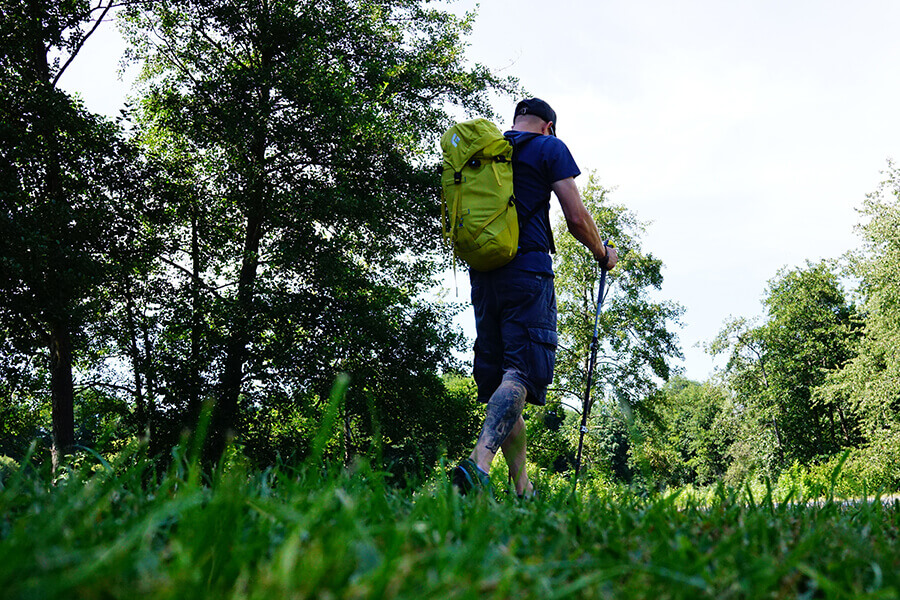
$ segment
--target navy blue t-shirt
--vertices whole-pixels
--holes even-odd
[[[554,182],[579,175],[580,171],[565,143],[555,137],[518,131],[508,131],[505,135],[511,137],[515,145],[513,158],[514,190],[520,227],[519,240],[519,251],[514,259],[504,267],[540,273],[552,274],[552,262],[550,256],[551,225],[549,219],[550,198]]]

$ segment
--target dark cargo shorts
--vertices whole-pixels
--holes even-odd
[[[521,382],[528,392],[527,401],[537,405],[545,405],[547,388],[552,381],[557,343],[557,306],[552,276],[513,269],[500,269],[485,273],[470,271],[477,337],[475,342],[474,375],[480,401],[487,402],[503,379],[514,379]]]

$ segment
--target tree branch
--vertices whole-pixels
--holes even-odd
[[[580,415],[581,413],[581,409],[560,400],[560,404],[572,410],[576,413]]]
[[[87,40],[95,32],[102,22],[113,6],[112,0],[104,7],[101,0],[92,12],[98,10],[103,10],[95,22],[92,28],[81,38],[76,46],[70,54],[68,59],[57,73],[52,82],[54,88],[63,74],[76,57]]]
[[[248,64],[242,61],[240,57],[216,41],[202,28],[195,28],[194,30],[198,33],[210,44],[232,60],[246,69],[252,68]]]
[[[102,388],[112,389],[112,390],[128,392],[130,394],[134,394],[134,389],[130,387],[96,380],[94,381],[89,381],[75,386],[75,390],[79,390]]]
[[[186,274],[192,279],[194,278],[194,273],[185,267],[161,255],[160,260],[166,264]],[[222,299],[217,290],[233,284],[227,284],[217,287],[213,287],[199,279],[201,287],[205,289],[216,296],[217,298]]]

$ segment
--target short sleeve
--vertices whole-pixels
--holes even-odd
[[[571,177],[576,177],[581,173],[572,155],[565,143],[555,137],[547,136],[545,139],[546,150],[543,154],[544,163],[543,168],[548,181],[552,183]]]

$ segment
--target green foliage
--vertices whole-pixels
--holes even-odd
[[[900,288],[900,240],[896,234],[900,225],[900,169],[890,161],[884,179],[876,192],[868,195],[860,210],[862,219],[857,228],[864,244],[861,250],[851,255],[851,274],[859,280],[859,294],[862,299],[861,311],[864,322],[864,335],[855,348],[857,354],[838,372],[833,374],[822,393],[824,399],[838,398],[848,403],[861,422],[865,436],[872,440],[881,437],[882,430],[895,430],[900,422]]]
[[[900,590],[900,576],[895,566],[900,536],[900,505],[880,502],[807,502],[795,492],[778,502],[775,489],[717,487],[701,502],[696,494],[639,497],[590,479],[576,496],[563,479],[540,481],[543,494],[533,501],[458,496],[440,470],[426,486],[399,489],[386,486],[382,474],[361,461],[346,469],[308,465],[295,469],[279,466],[260,472],[247,469],[238,459],[227,463],[207,484],[201,480],[198,468],[177,451],[171,471],[157,480],[140,447],[132,447],[108,462],[95,455],[78,467],[66,466],[54,486],[44,472],[20,468],[0,493],[0,581],[6,599],[138,596],[155,599],[193,597],[290,598],[336,597],[347,598],[701,598],[894,597]]]
[[[838,401],[827,403],[816,402],[812,394],[813,390],[824,383],[827,373],[836,370],[852,357],[853,327],[852,318],[854,310],[845,299],[833,265],[823,262],[803,269],[782,272],[771,286],[765,302],[769,313],[769,321],[766,326],[768,389],[782,426],[781,433],[790,449],[785,456],[806,461],[817,455],[830,454],[858,442],[855,423],[845,404]]]
[[[93,26],[107,16],[108,5],[0,0],[0,133],[0,201],[6,209],[0,223],[0,371],[1,450],[18,456],[49,420],[41,410],[52,404],[55,424],[65,423],[65,446],[77,442],[108,450],[133,433],[150,434],[152,454],[163,457],[198,422],[203,404],[215,401],[212,429],[219,448],[231,434],[258,465],[305,454],[337,372],[350,372],[353,382],[343,406],[342,458],[379,449],[386,461],[405,473],[433,463],[442,452],[457,452],[469,435],[469,397],[446,390],[438,374],[456,367],[450,356],[462,337],[451,325],[452,310],[421,300],[440,268],[435,139],[450,121],[448,106],[489,115],[489,92],[514,90],[515,80],[497,78],[481,65],[467,66],[463,50],[473,16],[459,18],[418,1],[360,2],[125,2],[120,23],[132,44],[128,54],[143,65],[143,79],[127,118],[144,155],[123,139],[121,128],[92,114],[54,86]]]
[[[854,447],[861,442],[858,432],[858,418],[844,399],[836,395],[825,397],[815,391],[826,383],[828,376],[852,358],[859,329],[855,326],[853,306],[846,301],[833,266],[825,261],[798,269],[781,271],[771,282],[764,303],[768,312],[765,324],[756,326],[744,319],[736,319],[726,324],[710,348],[713,353],[728,352],[729,358],[725,373],[727,384],[736,396],[735,413],[738,420],[735,443],[730,452],[733,460],[731,477],[742,477],[755,470],[773,476],[795,460],[806,464],[817,457],[831,455],[846,447]]]
[[[588,421],[588,433],[585,437],[584,462],[588,470],[608,479],[627,483],[631,482],[634,474],[634,466],[631,461],[633,447],[632,430],[628,415],[618,407],[612,407],[604,404],[596,407]]]
[[[653,473],[661,482],[676,486],[687,484],[710,485],[724,476],[730,464],[728,452],[735,439],[733,408],[723,389],[709,382],[701,384],[677,376],[668,382],[652,402],[653,412],[652,418],[645,419],[645,452],[657,458],[651,462]]]
[[[41,395],[41,378],[24,368],[5,369],[6,378],[0,379],[0,455],[6,455],[16,458],[23,457],[32,441],[42,436],[42,428],[46,423],[50,407],[45,395]],[[3,358],[10,359],[10,354]]]
[[[109,7],[93,8],[87,0],[59,2],[29,2],[2,0],[0,30],[0,206],[0,330],[3,334],[0,361],[6,365],[44,360],[52,406],[54,446],[63,451],[75,441],[74,400],[78,367],[96,357],[89,349],[103,346],[92,330],[105,321],[110,304],[106,289],[141,260],[147,174],[133,147],[124,140],[119,126],[90,113],[76,100],[56,87],[60,76],[78,53],[89,33],[92,20],[104,17]]]
[[[552,401],[542,407],[527,406],[525,412],[527,439],[527,449],[529,457],[536,465],[555,473],[564,473],[574,469],[575,461],[575,452],[571,439],[571,432],[578,427],[574,414],[557,401]]]
[[[438,373],[454,369],[451,352],[462,340],[451,324],[452,311],[421,300],[441,268],[435,140],[450,122],[446,107],[455,104],[472,111],[486,111],[489,91],[513,90],[514,81],[498,79],[481,66],[467,67],[462,50],[473,23],[412,0],[375,3],[337,0],[312,4],[291,0],[262,3],[233,0],[226,2],[157,2],[130,6],[124,27],[143,70],[136,129],[143,146],[169,168],[171,188],[171,239],[144,294],[164,290],[161,300],[137,299],[139,325],[152,333],[140,346],[146,359],[134,361],[160,414],[156,436],[174,440],[183,426],[193,427],[203,401],[215,398],[210,455],[214,457],[231,431],[256,446],[255,456],[273,455],[261,447],[271,435],[247,420],[271,413],[314,417],[338,371],[352,376],[344,414],[347,455],[380,443],[386,460],[408,464],[437,457],[440,446],[457,447],[460,431],[447,425],[460,419],[442,413],[446,394]],[[165,421],[164,414],[184,415],[181,420]]]
[[[473,441],[479,434],[484,415],[484,406],[477,401],[477,387],[472,377],[446,373],[443,377],[444,392],[442,395],[443,399],[439,406],[442,416],[435,421],[440,424],[443,430],[436,437],[440,444],[446,444],[442,449],[449,458],[461,457],[465,453],[469,453]]]
[[[4,483],[8,480],[19,470],[19,463],[9,456],[0,455],[0,491],[4,490]]]
[[[900,437],[896,432],[882,431],[876,440],[862,447],[850,449],[821,461],[809,464],[795,463],[781,473],[778,479],[776,489],[782,494],[792,490],[807,498],[843,497],[848,498],[863,498],[891,494],[900,489]]]
[[[603,235],[615,241],[620,258],[618,265],[608,276],[608,294],[601,315],[598,335],[600,343],[592,397],[604,397],[634,405],[655,391],[658,379],[669,379],[671,359],[681,357],[676,335],[668,328],[677,322],[684,309],[672,301],[653,301],[651,294],[662,287],[662,261],[642,251],[639,241],[645,226],[623,207],[609,202],[607,191],[593,175],[581,192],[585,204]],[[560,344],[557,357],[555,392],[569,403],[583,400],[586,379],[586,364],[593,332],[600,269],[587,250],[571,236],[565,233],[565,220],[556,224],[557,253],[555,257],[556,286],[558,299]]]

